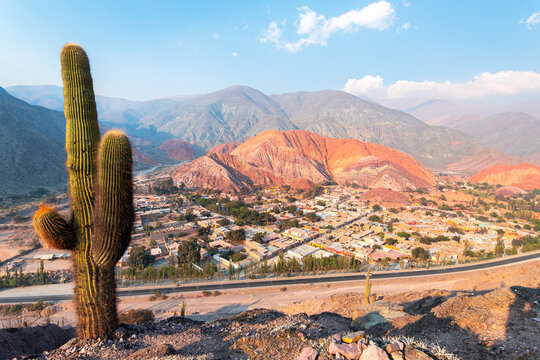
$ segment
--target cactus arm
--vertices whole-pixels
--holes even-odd
[[[44,205],[41,205],[39,210],[34,214],[33,221],[34,228],[47,245],[53,248],[65,250],[71,250],[75,248],[76,242],[73,232],[73,228],[71,224],[66,221],[55,209]]]
[[[93,253],[94,261],[100,266],[109,265],[114,266],[125,251],[130,241],[134,218],[133,203],[132,164],[132,154],[130,142],[125,134],[118,130],[110,130],[103,138],[98,149],[98,174],[96,188],[96,201],[94,213],[94,228]]]

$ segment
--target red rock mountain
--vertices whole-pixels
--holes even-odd
[[[179,168],[173,175],[175,182],[185,184],[190,187],[213,188],[228,192],[237,192],[258,185],[290,185],[294,187],[305,188],[331,181],[339,183],[356,183],[360,185],[398,190],[408,187],[415,188],[433,185],[433,175],[409,155],[384,146],[351,139],[326,138],[311,132],[298,130],[290,131],[271,130],[259,134],[238,146],[229,153],[213,152]]]
[[[514,165],[501,164],[481,171],[469,179],[469,182],[481,183],[486,182],[492,185],[496,185],[498,184],[512,186],[527,190],[532,190],[535,188],[540,188],[540,167],[532,164],[524,163],[520,164]]]
[[[220,144],[214,147],[208,151],[208,154],[213,153],[229,153],[234,150],[234,149],[240,145],[240,143],[236,141],[229,143]]]
[[[169,139],[162,143],[158,148],[166,152],[169,158],[181,161],[185,161],[192,160],[196,157],[193,149],[191,145],[186,141],[178,139]]]

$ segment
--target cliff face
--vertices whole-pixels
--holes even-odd
[[[526,190],[532,190],[535,188],[540,188],[540,167],[532,164],[522,163],[524,164],[511,165],[501,164],[479,172],[474,176],[469,179],[469,181],[479,183],[486,182],[492,185],[497,185],[497,184],[514,186]]]
[[[325,138],[309,131],[283,131],[270,130],[251,138],[228,153],[222,152],[212,152],[182,167],[173,174],[174,181],[192,187],[215,188],[227,191],[238,191],[256,185],[287,185],[304,188],[323,183],[333,181],[340,183],[353,183],[397,190],[407,187],[415,188],[428,186],[433,183],[433,175],[410,156],[384,146],[348,139]]]

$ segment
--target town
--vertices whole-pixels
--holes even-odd
[[[260,187],[248,194],[220,194],[214,191],[191,189],[175,186],[169,178],[138,177],[136,181],[135,220],[131,244],[117,265],[117,278],[126,285],[156,280],[221,279],[251,279],[272,276],[290,276],[302,274],[354,271],[365,271],[367,265],[376,270],[403,270],[422,267],[445,266],[526,252],[540,248],[539,238],[540,222],[534,200],[538,193],[532,192],[525,200],[490,196],[491,187],[486,184],[468,184],[458,179],[440,177],[436,188],[397,192],[387,189],[369,189],[356,186],[327,185],[304,191],[285,186]],[[5,262],[5,274],[21,274],[45,269],[51,282],[69,281],[69,253],[38,247],[24,251]]]

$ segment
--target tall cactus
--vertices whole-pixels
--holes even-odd
[[[116,286],[114,276],[115,265],[124,253],[129,243],[134,219],[132,173],[132,156],[130,143],[126,135],[118,130],[111,130],[100,140],[96,106],[88,58],[84,50],[77,44],[68,44],[62,49],[61,58],[66,124],[66,145],[72,215],[67,221],[51,207],[43,206],[35,213],[33,220],[34,227],[44,241],[53,248],[71,250],[75,283],[74,293],[78,319],[78,333],[80,338],[105,338],[112,334],[118,323],[116,304]]]

